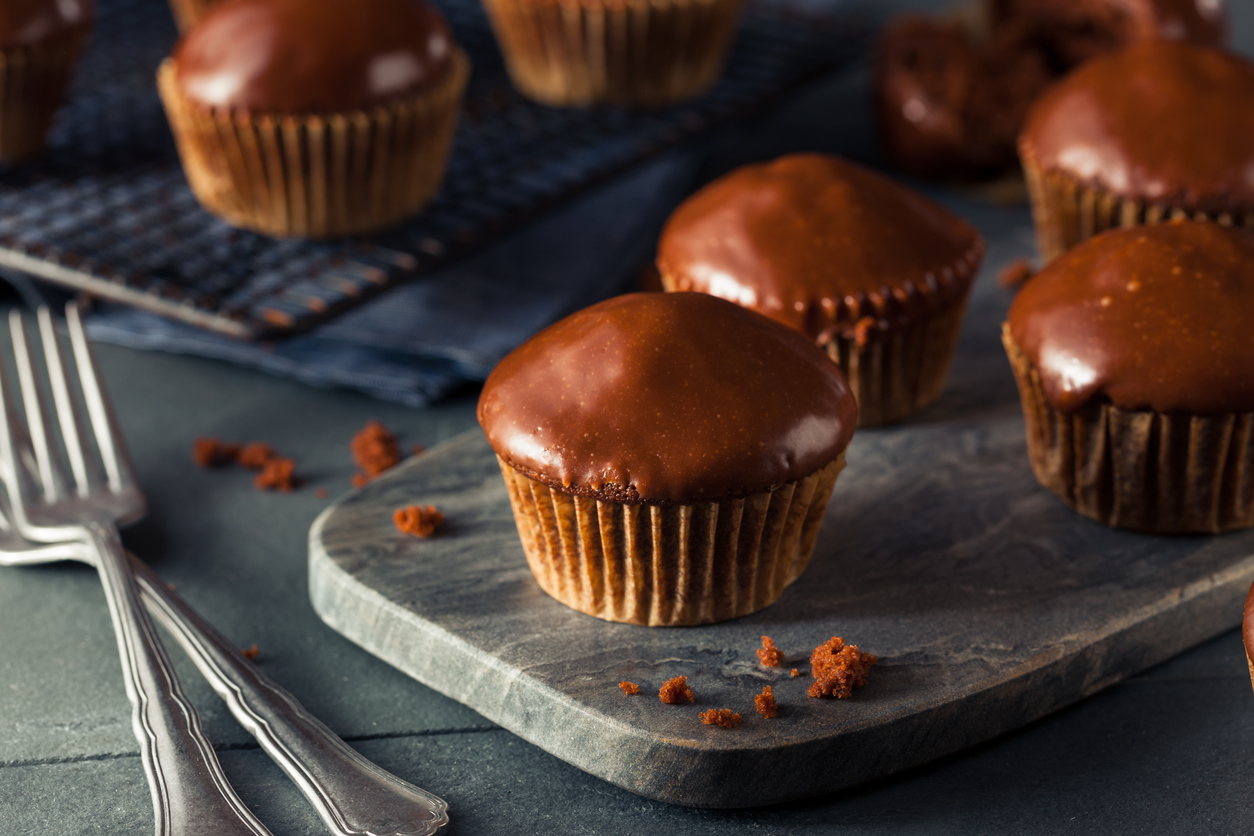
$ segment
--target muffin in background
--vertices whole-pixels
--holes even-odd
[[[28,160],[40,153],[56,112],[63,102],[76,64],[83,51],[91,31],[94,13],[93,0],[11,0],[0,5],[0,162],[10,163]]]
[[[1246,650],[1248,667],[1252,684],[1254,684],[1254,586],[1252,586],[1245,602],[1243,614],[1243,642]]]
[[[744,0],[482,0],[514,86],[527,97],[546,105],[583,107],[597,105],[659,107],[698,97],[715,83],[722,72],[736,29]]]
[[[1002,335],[1023,400],[1029,455],[1037,480],[1082,515],[1111,526],[1163,534],[1214,533],[1254,526],[1254,280],[1254,232],[1206,222],[1180,221],[1102,233],[1063,254],[1025,284],[1010,309]]]
[[[841,366],[857,399],[861,426],[874,426],[896,422],[934,401],[942,391],[957,345],[968,295],[984,252],[984,241],[971,225],[924,197],[873,172],[839,158],[817,154],[798,154],[740,168],[704,187],[677,208],[665,225],[659,242],[657,264],[665,290],[709,293],[743,305],[796,329],[821,346]]]
[[[169,0],[170,8],[178,29],[180,33],[185,33],[202,20],[212,5],[220,0]]]
[[[1152,223],[1174,218],[1212,219],[1227,225],[1254,226],[1254,74],[1254,63],[1233,53],[1181,43],[1162,42],[1135,46],[1088,63],[1044,94],[1033,106],[1018,145],[1030,193],[1040,254],[1045,262],[1103,230]]]
[[[771,605],[807,567],[858,413],[840,369],[805,336],[736,305],[702,294],[635,293],[614,298],[578,312],[542,331],[502,360],[484,384],[477,415],[499,460],[527,561],[543,591],[570,607],[605,620],[655,626],[708,624],[745,615]]]
[[[158,85],[191,189],[204,207],[233,225],[276,236],[322,237],[363,233],[385,228],[420,210],[434,195],[442,180],[470,67],[440,12],[422,0],[226,0],[214,5],[204,20],[180,41],[158,71]]]

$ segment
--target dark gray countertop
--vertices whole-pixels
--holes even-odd
[[[1254,817],[1248,783],[1254,772],[1254,706],[1237,630],[1046,719],[957,756],[837,795],[770,808],[724,812],[699,811],[645,800],[578,771],[375,659],[321,623],[307,601],[305,533],[327,501],[314,496],[320,485],[335,495],[347,490],[353,469],[347,441],[371,417],[398,431],[403,445],[434,445],[473,425],[475,392],[427,410],[414,410],[339,391],[316,389],[212,362],[102,346],[100,361],[151,505],[148,518],[125,533],[126,542],[239,646],[259,645],[263,668],[365,755],[402,777],[448,799],[453,822],[446,833],[636,834],[655,829],[683,833],[1005,834],[1010,833],[1245,833]],[[149,833],[152,815],[104,601],[93,573],[84,566],[0,569],[0,819],[0,833]],[[865,119],[864,78],[856,75],[814,87],[782,111],[724,144],[721,165],[800,147],[833,150],[864,158],[873,154]],[[276,835],[325,833],[311,809],[233,719],[176,648],[172,653],[234,785]],[[308,486],[291,495],[255,492],[245,471],[200,471],[190,461],[190,444],[199,435],[267,441],[296,459]],[[981,225],[992,244],[981,283],[1012,258],[1032,251],[1026,208],[1003,210],[958,194],[933,192]],[[1240,0],[1232,10],[1239,46],[1254,46],[1254,5]],[[939,417],[963,402],[962,373],[934,409]],[[1005,365],[993,355],[979,362]]]

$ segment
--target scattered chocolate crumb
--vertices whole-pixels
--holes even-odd
[[[254,481],[255,487],[260,490],[273,489],[286,493],[292,491],[298,486],[294,474],[295,464],[293,459],[275,457],[267,461]]]
[[[410,451],[411,456],[415,456],[422,455],[425,451],[425,447],[420,444],[413,444]]]
[[[367,484],[371,481],[371,477],[361,473],[357,473],[352,476],[351,483],[354,488],[360,488]]]
[[[766,636],[761,636],[762,648],[755,651],[762,665],[769,667],[774,667],[778,666],[782,663],[784,656],[774,643],[772,639]]]
[[[771,685],[766,685],[761,693],[754,696],[755,710],[765,718],[775,718],[778,713],[778,706],[773,694]]]
[[[239,451],[236,460],[240,465],[248,469],[261,470],[272,460],[278,458],[278,454],[271,445],[260,442],[254,442],[244,445]]]
[[[444,515],[433,505],[421,506],[413,505],[395,510],[393,518],[397,529],[404,533],[423,538],[428,538],[434,535],[439,527],[444,523]]]
[[[639,693],[639,687],[637,684],[627,681],[623,681],[619,683],[619,687],[622,691],[624,695],[635,695]]]
[[[1019,258],[1006,265],[998,272],[996,281],[1000,287],[1011,289],[1018,288],[1028,281],[1034,274],[1035,270],[1029,258]]]
[[[257,644],[254,643],[250,648],[240,650],[241,654],[246,658],[250,660],[256,660],[260,654]]]
[[[875,318],[867,316],[858,320],[853,327],[853,336],[855,343],[858,348],[863,348],[870,342],[871,338],[877,327],[877,322]]]
[[[227,465],[234,462],[240,451],[240,445],[227,442],[223,442],[218,439],[209,437],[200,437],[195,440],[193,447],[193,459],[198,466],[205,468]]]
[[[166,585],[168,590],[172,591],[176,591],[176,585],[173,583],[167,583]]]
[[[847,645],[841,637],[834,637],[815,648],[810,658],[814,680],[807,693],[812,698],[826,696],[841,698],[850,698],[853,689],[866,685],[869,670],[878,660],[875,655],[860,652],[856,645]]]
[[[792,668],[790,674],[791,677],[794,678],[798,677],[801,675],[798,668]]]
[[[329,497],[329,492],[325,487],[320,487],[315,490],[314,494],[316,498],[321,499],[325,499]]]
[[[382,424],[376,420],[371,420],[351,439],[350,448],[354,460],[362,473],[353,477],[354,486],[359,487],[395,465],[402,459],[396,437]]]
[[[734,728],[740,725],[742,721],[741,715],[733,712],[730,709],[725,708],[721,709],[710,709],[699,714],[702,723],[708,725],[715,725],[723,728],[730,729]]]
[[[662,686],[659,692],[659,699],[666,704],[695,703],[695,698],[691,689],[686,683],[686,676],[679,676],[666,681]]]

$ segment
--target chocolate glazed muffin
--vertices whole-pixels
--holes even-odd
[[[665,627],[711,623],[745,615],[771,605],[805,569],[856,421],[856,407],[838,367],[805,336],[745,309],[704,294],[640,293],[617,297],[580,311],[541,332],[506,357],[489,376],[479,402],[479,419],[498,457],[528,563],[543,590],[567,606],[606,620]]]
[[[434,195],[442,179],[470,66],[440,12],[421,0],[226,0],[214,5],[204,20],[179,42],[158,73],[159,87],[190,185],[202,205],[231,224],[273,235],[319,237],[367,232],[384,228],[419,210]]]
[[[31,158],[40,152],[56,111],[64,100],[74,67],[90,35],[94,12],[92,0],[8,0],[0,6],[0,162],[17,162]]]
[[[1042,96],[1032,108],[1018,145],[1031,196],[1040,252],[1046,261],[1102,230],[1151,223],[1173,218],[1211,219],[1229,225],[1254,226],[1254,63],[1228,52],[1178,43],[1157,43],[1137,46],[1087,64]]]
[[[1252,586],[1245,602],[1243,617],[1243,640],[1247,655],[1247,661],[1252,683],[1254,683],[1254,586]]]
[[[1112,526],[1158,533],[1218,532],[1254,526],[1254,280],[1254,232],[1203,222],[1182,221],[1103,233],[1067,252],[1026,283],[1011,307],[1003,336],[1024,404],[1029,455],[1038,480],[1083,515]]]
[[[678,207],[665,226],[659,243],[657,265],[665,290],[706,292],[740,304],[805,333],[841,365],[856,397],[862,426],[875,426],[898,421],[936,399],[942,391],[959,338],[966,301],[983,254],[984,242],[973,227],[920,195],[853,163],[819,154],[799,154],[740,168],[705,187]]]

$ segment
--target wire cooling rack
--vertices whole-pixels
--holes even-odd
[[[475,68],[444,185],[434,202],[416,217],[380,235],[320,242],[277,239],[232,228],[201,209],[187,187],[155,87],[155,71],[177,37],[165,0],[99,0],[95,34],[45,152],[37,162],[0,172],[0,265],[245,340],[271,338],[312,327],[393,286],[481,248],[544,209],[664,149],[759,108],[784,91],[855,56],[863,40],[859,26],[848,18],[817,26],[814,19],[749,8],[724,77],[712,92],[692,103],[658,111],[618,109],[555,109],[533,104],[513,91],[478,0],[438,0]]]

